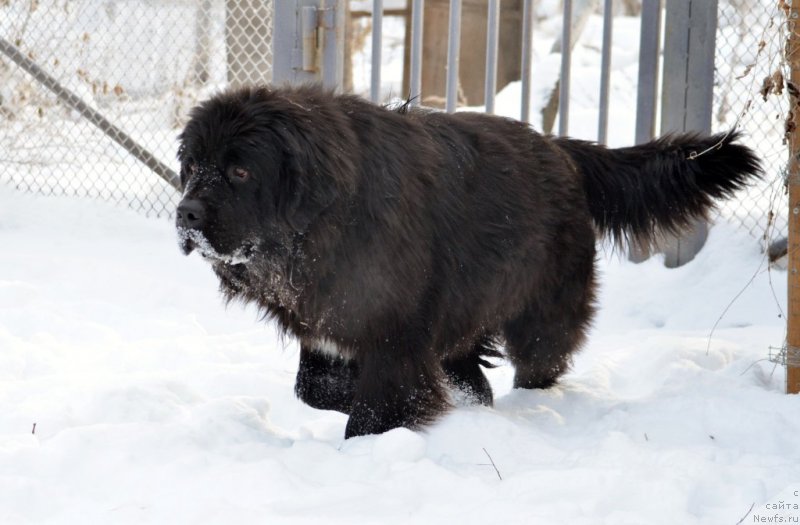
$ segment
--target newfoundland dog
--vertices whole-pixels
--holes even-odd
[[[254,302],[301,342],[296,394],[310,406],[349,413],[345,437],[380,433],[399,426],[417,428],[433,421],[453,403],[452,389],[463,392],[471,401],[491,405],[493,392],[481,369],[500,347],[515,369],[515,388],[548,388],[568,369],[571,356],[582,344],[594,310],[596,237],[604,234],[619,242],[628,239],[646,243],[660,231],[674,231],[708,212],[716,199],[728,197],[760,173],[759,161],[751,150],[737,142],[737,133],[711,136],[676,134],[634,147],[610,149],[589,142],[541,135],[520,121],[477,113],[445,113],[421,109],[380,107],[352,95],[338,95],[314,85],[292,88],[256,87],[225,92],[194,108],[179,141],[183,193],[175,218],[183,253],[198,252],[211,264],[226,299]]]

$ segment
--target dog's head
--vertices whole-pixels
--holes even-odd
[[[318,216],[331,207],[351,183],[353,169],[337,140],[348,132],[335,129],[337,125],[329,110],[320,111],[315,96],[331,104],[333,96],[318,89],[286,91],[263,88],[243,88],[216,96],[196,107],[190,112],[190,119],[180,137],[179,159],[183,198],[176,211],[176,223],[182,250],[187,254],[196,249],[207,258],[232,263],[245,262],[255,253],[286,248],[290,238],[307,231]]]

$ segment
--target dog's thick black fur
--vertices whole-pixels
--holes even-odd
[[[451,403],[447,385],[455,386],[482,404],[492,404],[492,391],[481,369],[501,341],[515,370],[515,387],[544,388],[553,385],[582,343],[593,312],[596,285],[594,270],[596,235],[650,241],[658,230],[677,230],[759,174],[759,162],[751,150],[736,142],[737,134],[711,136],[673,135],[640,146],[612,149],[573,139],[545,137],[514,120],[473,113],[448,114],[416,109],[393,111],[348,95],[336,95],[313,86],[294,88],[247,88],[221,94],[194,108],[181,138],[180,157],[184,195],[176,216],[183,252],[197,250],[210,261],[226,298],[256,303],[302,343],[296,393],[311,406],[349,413],[345,437],[384,432],[398,426],[417,428],[436,419]]]

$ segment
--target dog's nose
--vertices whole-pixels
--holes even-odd
[[[196,199],[183,199],[178,205],[176,213],[176,225],[181,228],[194,229],[201,229],[205,223],[205,208],[201,201]]]

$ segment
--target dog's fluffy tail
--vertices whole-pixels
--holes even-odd
[[[619,243],[626,239],[645,245],[653,242],[657,232],[676,232],[696,218],[706,217],[715,200],[728,198],[762,173],[759,159],[751,149],[737,142],[739,132],[709,136],[694,134],[672,134],[638,146],[615,149],[609,149],[593,143],[566,138],[554,138],[556,145],[569,155],[584,178],[584,186],[590,212],[599,230]]]

